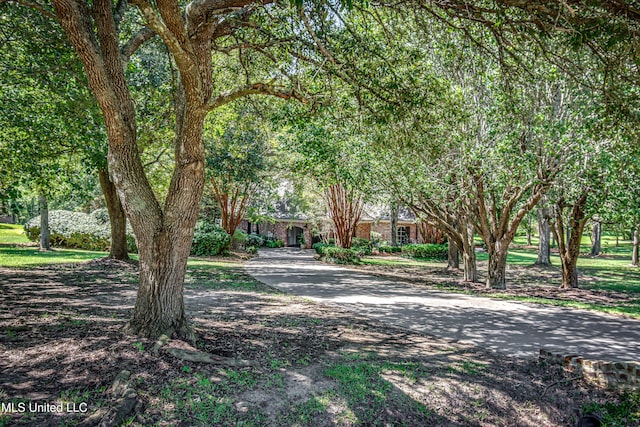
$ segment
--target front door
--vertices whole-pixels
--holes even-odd
[[[287,246],[300,246],[300,241],[304,231],[302,228],[295,226],[288,228],[288,231]]]

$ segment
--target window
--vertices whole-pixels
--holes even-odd
[[[406,226],[400,226],[398,227],[397,228],[397,244],[400,245],[404,245],[409,243],[410,233],[410,227]]]

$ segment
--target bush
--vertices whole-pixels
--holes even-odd
[[[245,242],[245,248],[249,247],[253,247],[257,248],[262,246],[266,243],[263,237],[259,235],[255,234],[249,234],[246,239]]]
[[[231,236],[222,228],[210,223],[197,223],[191,248],[191,255],[204,255],[213,256],[225,253],[227,250],[231,241]]]
[[[351,264],[358,263],[360,260],[359,252],[353,249],[349,249],[341,248],[333,246],[328,246],[323,248],[323,252],[327,260],[337,263],[342,264]]]
[[[389,253],[387,254],[397,253],[401,252],[401,248],[399,246],[381,245],[379,248],[379,252],[382,253]]]
[[[401,249],[403,256],[414,258],[418,258],[435,259],[447,259],[448,253],[448,249],[447,244],[409,244],[407,245],[403,245]]]
[[[246,246],[245,249],[246,253],[251,254],[257,254],[258,250],[258,247],[254,246]]]
[[[267,241],[265,246],[269,248],[280,248],[284,246],[283,241],[279,239],[274,239],[276,240],[271,240]]]
[[[108,216],[107,214],[105,223],[104,218],[106,210],[100,209],[89,214],[63,210],[53,210],[49,212],[50,242],[54,246],[73,248],[98,251],[107,251],[110,245],[110,228]],[[40,236],[40,215],[29,220],[25,225],[25,231],[28,238],[33,241],[38,241]]]
[[[371,255],[372,249],[372,244],[369,240],[360,238],[353,238],[351,248],[355,250],[363,255]]]
[[[315,250],[317,254],[323,256],[324,254],[324,249],[328,247],[332,247],[334,246],[323,242],[318,242],[314,244],[313,243],[312,248]]]

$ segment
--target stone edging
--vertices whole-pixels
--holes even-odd
[[[577,355],[554,353],[544,349],[540,349],[539,356],[539,361],[544,362],[561,365],[571,372],[582,375],[585,381],[599,387],[603,388],[630,391],[640,390],[640,362],[621,362],[597,360],[589,360]]]

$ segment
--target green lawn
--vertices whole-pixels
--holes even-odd
[[[26,243],[30,243],[26,235],[25,235],[23,227],[21,225],[13,224],[0,224],[0,243],[13,244]]]
[[[89,251],[70,249],[56,249],[52,251],[45,252],[41,252],[35,247],[12,247],[0,246],[0,267],[24,268],[41,265],[70,263],[87,261],[98,258],[104,257],[108,254],[104,252]]]

